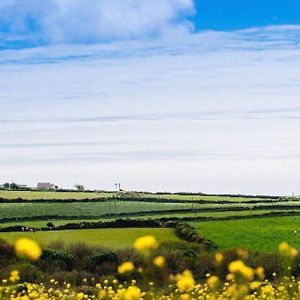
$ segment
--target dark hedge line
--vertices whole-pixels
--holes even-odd
[[[140,202],[163,203],[184,203],[207,204],[237,204],[246,203],[250,204],[267,203],[274,203],[287,202],[292,199],[286,198],[268,198],[266,197],[261,200],[236,201],[222,200],[206,200],[202,199],[190,200],[181,199],[163,198],[150,198],[146,197],[142,198],[140,197],[124,196],[116,198],[112,196],[113,197],[100,197],[92,198],[76,199],[72,198],[68,199],[37,199],[33,200],[31,199],[27,200],[19,197],[15,199],[8,199],[0,197],[0,203],[60,203],[83,202],[104,202],[115,201],[124,202],[122,201],[129,202]],[[267,198],[269,200],[262,201]]]
[[[207,250],[217,249],[217,247],[209,240],[199,235],[194,228],[190,225],[186,223],[180,222],[176,222],[174,223],[175,227],[175,234],[181,239],[185,240],[185,241],[199,244],[203,245]]]
[[[152,228],[156,228],[165,227],[165,224],[163,222],[153,219],[149,219],[145,220],[143,219],[139,220],[129,219],[116,219],[118,220],[104,222],[98,221],[100,222],[90,222],[70,223],[58,226],[54,226],[39,228],[30,227],[17,225],[8,227],[0,228],[0,232],[26,231],[42,231],[65,230],[76,230],[82,229],[117,228],[138,228],[136,227],[145,228],[143,227]]]

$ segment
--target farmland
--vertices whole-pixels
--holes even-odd
[[[274,231],[285,219],[285,228],[287,232],[292,231],[295,226],[288,220],[298,220],[300,213],[300,202],[298,198],[256,196],[224,195],[180,194],[165,194],[137,193],[115,194],[111,192],[65,192],[53,191],[49,192],[29,191],[0,191],[0,228],[19,225],[38,228],[46,227],[49,220],[55,226],[71,223],[85,222],[112,221],[118,218],[147,219],[159,219],[163,218],[190,221],[200,234],[212,240],[216,245],[222,249],[238,246],[237,241],[240,246],[256,249],[272,250],[280,241],[276,238],[270,240]],[[39,232],[34,237],[41,235],[41,243],[46,235],[55,236],[63,235],[65,233]],[[294,242],[294,236],[279,234],[279,238],[284,238],[288,241]],[[116,236],[112,234],[108,240],[112,243]],[[76,241],[82,235],[73,233]],[[287,214],[291,217],[282,217]],[[270,242],[266,243],[267,238]]]
[[[12,200],[20,198],[22,199],[29,200],[35,200],[42,199],[46,200],[57,199],[63,200],[64,199],[74,199],[78,200],[83,199],[92,199],[104,197],[108,197],[112,195],[112,193],[104,192],[103,193],[99,192],[68,192],[46,191],[11,191],[1,190],[0,193],[0,198]]]
[[[86,192],[66,191],[12,191],[0,190],[0,198],[10,200],[22,199],[31,201],[32,200],[66,200],[71,199],[75,200],[90,199],[109,199],[115,196],[126,198],[140,199],[143,198],[167,200],[197,201],[220,202],[234,202],[232,203],[245,202],[262,201],[262,202],[282,200],[288,200],[288,197],[264,196],[265,197],[259,196],[219,195],[193,194],[159,193],[153,193],[131,192],[119,194],[114,192],[108,192],[100,191],[102,192],[90,191]],[[299,198],[294,198],[294,200],[300,200]]]
[[[130,261],[137,267],[152,264],[148,257],[143,258],[133,245],[137,238],[153,236],[159,243],[153,254],[165,257],[170,274],[177,274],[188,268],[201,281],[205,280],[206,273],[220,272],[219,276],[223,281],[229,266],[225,264],[216,270],[214,262],[216,250],[231,259],[239,255],[235,248],[242,248],[250,250],[245,257],[246,263],[254,268],[263,266],[269,279],[275,271],[282,279],[281,257],[274,253],[283,240],[296,248],[300,248],[300,203],[299,198],[214,195],[146,194],[123,194],[84,192],[10,192],[3,193],[0,203],[0,246],[6,251],[11,248],[4,243],[12,244],[22,236],[36,241],[43,247],[43,254],[38,263],[18,262],[22,280],[29,282],[48,282],[54,277],[61,286],[66,280],[78,288],[87,277],[91,283],[94,278],[109,278],[116,275],[120,263]],[[13,258],[5,271],[13,269]],[[299,274],[299,270],[295,269],[292,274]],[[153,273],[157,284],[157,273]]]
[[[143,215],[138,215],[134,216],[134,219],[144,219],[150,217],[154,219],[167,218],[177,218],[181,219],[186,218],[190,219],[205,218],[214,218],[214,219],[230,217],[248,217],[259,216],[264,214],[277,213],[281,213],[281,210],[259,210],[254,212],[250,210],[246,210],[244,211],[238,211],[204,212],[196,212],[192,213],[183,211],[179,213],[174,213],[166,212],[158,214],[153,213],[151,216]],[[6,227],[10,226],[19,225],[37,228],[45,227],[50,220],[55,226],[65,225],[63,224],[78,222],[91,222],[106,221],[110,220],[112,221],[116,219],[115,217],[106,216],[101,218],[80,218],[71,219],[73,218],[61,219],[52,219],[33,221],[28,220],[26,221],[19,221],[17,220],[9,222],[4,222],[0,223],[0,228],[4,226]],[[284,211],[289,213],[293,213],[293,211]]]
[[[300,216],[294,216],[292,217],[277,217],[265,218],[251,219],[220,221],[196,222],[191,223],[197,230],[200,233],[215,242],[221,250],[240,247],[255,250],[276,251],[277,247],[282,241],[286,241],[295,247],[300,248]]]
[[[25,236],[37,240],[42,246],[46,246],[53,242],[60,241],[67,245],[83,242],[91,246],[97,246],[114,249],[121,248],[132,247],[133,242],[139,237],[146,235],[153,235],[159,242],[168,241],[174,241],[178,240],[172,229],[164,228],[110,228],[106,229],[70,230],[63,231],[41,232],[34,232],[36,233],[27,232],[1,233],[0,237],[12,243],[18,238]]]
[[[150,214],[159,211],[163,212],[172,211],[177,212],[179,211],[194,210],[199,212],[204,211],[225,211],[246,210],[250,211],[253,207],[253,205],[244,204],[232,206],[228,205],[212,204],[207,205],[195,204],[192,206],[191,204],[173,203],[164,203],[129,201],[123,201],[118,203],[108,202],[94,202],[80,203],[76,202],[66,203],[0,203],[1,214],[1,218],[23,218],[37,216],[74,216],[87,217],[92,216],[99,217],[107,215],[130,214],[146,212]],[[273,209],[280,205],[279,204],[273,205],[263,204],[254,206],[258,209],[261,206]],[[288,206],[293,205],[293,201],[289,203],[284,203],[280,206]],[[297,203],[293,207],[300,209],[300,205]]]

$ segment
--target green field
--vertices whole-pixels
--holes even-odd
[[[108,193],[104,192],[103,193],[91,192],[67,192],[45,191],[12,191],[0,190],[0,198],[8,199],[12,199],[11,200],[20,198],[26,200],[35,200],[42,199],[47,200],[56,199],[60,200],[71,199],[93,199],[101,197],[108,197],[113,195],[112,193]]]
[[[283,198],[279,201],[274,201],[274,199],[221,196],[207,195],[189,195],[167,194],[136,193],[122,194],[122,198],[115,202],[111,197],[115,194],[106,192],[101,193],[91,192],[32,192],[0,191],[0,197],[7,199],[14,199],[21,198],[29,200],[45,199],[54,201],[46,202],[0,202],[0,227],[19,225],[38,228],[45,227],[50,220],[56,226],[71,223],[76,223],[84,221],[106,221],[113,220],[118,217],[128,217],[136,219],[161,218],[202,218],[246,217],[248,219],[232,220],[197,221],[193,222],[200,234],[210,239],[222,249],[237,247],[245,247],[256,250],[262,249],[268,251],[275,250],[281,241],[287,241],[296,246],[300,247],[300,235],[293,232],[300,230],[300,217],[287,217],[249,218],[262,214],[271,213],[300,212],[300,203],[299,198]],[[117,232],[121,235],[128,230],[128,237],[132,236],[134,231],[127,229],[103,229],[89,230],[86,236],[86,242],[97,243],[97,239],[94,235],[101,233],[100,241],[107,240],[108,245],[115,243],[128,245],[127,241],[119,240]],[[49,237],[49,241],[59,238],[69,242],[73,237],[75,241],[81,240],[84,231],[80,231],[56,232],[38,232],[34,235],[44,244]],[[77,200],[89,198],[94,199],[99,197],[110,198],[112,201],[94,201],[84,202],[72,201],[62,202],[58,200],[73,199]],[[170,203],[170,200],[187,200],[187,203],[177,202]],[[208,202],[194,204],[193,200],[203,200]],[[13,237],[17,233],[10,233],[6,235]],[[259,203],[248,203],[254,200]],[[131,201],[126,200],[126,197],[130,197]],[[132,202],[132,198],[137,199]],[[144,198],[142,202],[139,198]]]
[[[177,213],[188,210],[190,211],[195,210],[195,216],[203,210],[203,214],[207,210],[215,211],[213,210],[232,211],[236,211],[240,209],[251,211],[252,208],[254,214],[259,210],[254,208],[262,207],[263,210],[267,210],[263,206],[275,209],[279,206],[293,206],[293,209],[300,209],[300,203],[295,201],[276,203],[246,204],[248,203],[232,204],[222,204],[176,203],[151,202],[133,201],[115,201],[99,202],[64,202],[60,203],[54,202],[49,202],[43,203],[39,202],[5,203],[0,203],[0,219],[11,218],[15,218],[17,222],[19,218],[29,218],[37,216],[42,217],[53,216],[57,219],[64,217],[93,217],[98,218],[109,215],[111,216],[123,214],[135,214],[139,213],[148,214],[150,216],[156,212],[160,211],[162,216],[164,216],[163,212],[173,210]]]
[[[253,212],[252,210],[246,210],[244,211],[225,211],[217,212],[219,211],[213,212],[201,212],[189,213],[191,212],[172,213],[154,214],[150,216],[135,216],[134,219],[146,219],[150,218],[153,219],[158,219],[163,217],[166,218],[196,218],[200,217],[213,218],[220,218],[236,216],[246,217],[249,216],[255,216],[263,214],[283,212],[276,210],[258,210]],[[115,217],[96,218],[88,219],[79,217],[75,219],[58,220],[50,220],[28,221],[20,221],[6,222],[0,223],[0,227],[6,227],[18,225],[30,227],[39,228],[46,227],[48,222],[50,221],[56,226],[58,226],[70,223],[89,222],[108,221],[112,221],[116,219]],[[287,212],[292,212],[291,210]]]
[[[237,196],[231,197],[233,196],[213,195],[193,195],[185,194],[181,195],[177,194],[143,194],[144,197],[154,198],[165,199],[184,200],[195,201],[199,200],[206,201],[212,201],[241,202],[258,201],[262,201],[266,202],[271,200],[276,200],[271,198],[266,198],[252,197],[250,198],[241,196]]]
[[[0,219],[7,218],[21,218],[37,216],[86,216],[84,217],[92,216],[96,216],[100,217],[104,215],[111,215],[123,213],[130,213],[172,210],[176,209],[185,210],[192,208],[191,204],[187,203],[157,203],[153,202],[123,201],[116,203],[112,201],[110,202],[84,202],[56,203],[58,202],[36,203],[32,202],[26,203],[0,203]],[[194,204],[194,208],[201,208],[200,204]]]
[[[153,235],[160,241],[174,241],[178,240],[173,229],[167,228],[109,228],[107,229],[95,229],[73,230],[37,232],[33,233],[29,232],[20,232],[0,233],[0,238],[12,243],[20,237],[28,237],[37,241],[43,246],[47,246],[51,242],[61,241],[67,245],[77,243],[83,242],[89,245],[98,246],[115,249],[120,248],[131,247],[137,238],[146,235]]]
[[[113,192],[71,192],[49,191],[12,191],[0,190],[0,198],[11,200],[14,200],[20,198],[26,200],[38,200],[42,199],[47,200],[61,200],[72,199],[77,200],[86,199],[109,198],[117,194]],[[268,198],[252,197],[250,198],[241,196],[237,196],[233,197],[228,195],[229,196],[217,195],[208,195],[174,194],[164,194],[146,193],[131,192],[119,194],[119,197],[125,198],[127,197],[139,199],[140,198],[144,198],[168,200],[176,200],[199,201],[199,200],[206,201],[213,201],[236,202],[260,201],[264,202],[273,201],[276,199]],[[299,201],[299,198],[295,197],[294,200]]]
[[[197,228],[198,233],[213,241],[220,249],[227,249],[231,248],[242,247],[255,250],[275,251],[280,243],[286,241],[295,247],[300,248],[300,216],[294,216],[292,217],[275,217],[251,219],[220,221],[196,222],[191,222],[190,224]]]

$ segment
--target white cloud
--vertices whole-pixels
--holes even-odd
[[[47,180],[71,186],[76,182],[81,182],[87,186],[109,188],[119,179],[126,188],[151,190],[188,190],[208,192],[272,193],[279,194],[299,193],[300,167],[300,84],[299,27],[285,27],[258,28],[234,32],[206,32],[184,35],[175,40],[170,39],[127,41],[89,45],[64,45],[14,51],[0,52],[0,129],[1,141],[0,149],[1,181],[14,180],[33,184],[38,181]]]
[[[128,39],[149,36],[159,36],[170,31],[189,31],[193,25],[187,21],[187,17],[194,12],[193,0],[108,0],[91,0],[87,1],[83,0],[8,0],[0,3],[0,28],[9,33],[16,38],[23,39],[28,42],[36,43],[40,42],[61,43],[71,43],[96,42],[105,40]]]

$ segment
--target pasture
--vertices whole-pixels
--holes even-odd
[[[134,216],[134,219],[146,219],[151,218],[155,219],[166,218],[177,218],[181,219],[186,218],[194,219],[199,218],[214,218],[216,219],[230,217],[249,217],[258,216],[263,214],[276,213],[282,212],[278,210],[258,210],[254,212],[251,210],[245,210],[243,211],[232,211],[200,212],[196,212],[192,213],[188,211],[183,211],[179,213],[175,212],[173,213],[167,212],[156,214],[154,213],[150,215]],[[113,217],[106,216],[108,217],[90,218],[80,218],[80,217],[72,219],[56,219],[32,221],[29,220],[25,221],[16,221],[6,222],[0,223],[0,227],[6,227],[18,225],[36,228],[46,227],[49,221],[56,226],[64,225],[69,223],[88,222],[108,221],[112,221],[117,218]],[[291,213],[293,211],[285,211]]]
[[[191,204],[187,203],[161,203],[149,202],[129,201],[113,202],[115,201],[99,202],[94,201],[92,202],[75,202],[64,203],[50,202],[42,203],[38,202],[36,203],[32,202],[26,203],[0,203],[0,219],[9,218],[22,218],[40,216],[40,217],[47,216],[68,217],[72,216],[77,217],[99,217],[107,215],[128,214],[132,213],[161,211],[180,210],[191,210],[192,208]],[[194,204],[193,208],[202,208],[201,204]]]
[[[105,229],[93,229],[71,230],[57,231],[35,232],[36,233],[28,232],[18,232],[0,233],[0,238],[12,243],[17,239],[21,237],[27,237],[38,241],[42,246],[46,246],[54,242],[60,241],[67,245],[78,243],[84,243],[93,246],[99,246],[112,249],[132,247],[135,240],[139,237],[147,235],[154,235],[159,242],[168,241],[174,241],[178,240],[173,229],[167,228],[107,228]]]
[[[292,216],[290,217],[275,217],[221,221],[193,222],[189,223],[196,228],[198,233],[213,241],[219,248],[221,250],[240,247],[243,248],[247,248],[252,250],[269,251],[276,251],[280,243],[284,241],[299,249],[300,247],[300,216]]]
[[[14,200],[20,198],[20,199],[29,200],[38,200],[42,199],[47,200],[56,200],[54,199],[60,200],[73,199],[77,200],[86,199],[93,199],[101,197],[109,197],[113,194],[111,193],[105,192],[101,193],[95,192],[70,192],[48,191],[14,191],[0,190],[0,198],[11,200]]]
[[[22,199],[25,200],[65,200],[69,199],[80,200],[85,199],[110,198],[117,195],[122,198],[128,198],[139,199],[143,198],[167,200],[197,201],[220,202],[231,202],[235,203],[244,202],[254,202],[252,201],[264,202],[282,200],[287,200],[290,198],[284,197],[279,198],[273,197],[267,197],[253,196],[249,197],[240,195],[220,195],[198,194],[187,194],[165,193],[151,193],[131,192],[118,194],[114,192],[96,192],[89,191],[85,192],[69,191],[14,191],[0,190],[0,198],[10,200]],[[294,200],[299,201],[299,198],[295,197],[294,196]]]

